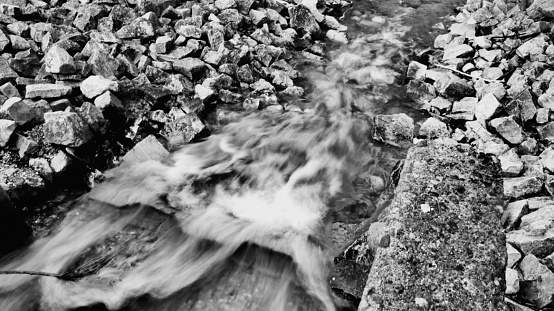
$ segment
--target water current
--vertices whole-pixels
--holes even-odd
[[[305,63],[302,67],[315,87],[304,101],[310,104],[306,112],[258,113],[226,126],[222,131],[201,142],[186,146],[163,161],[149,161],[136,165],[124,165],[106,173],[108,180],[77,201],[71,203],[73,209],[51,234],[8,256],[0,262],[0,270],[37,271],[56,273],[58,277],[27,275],[0,275],[0,310],[156,310],[333,310],[350,308],[330,293],[329,271],[338,246],[330,242],[329,226],[337,211],[360,198],[360,190],[352,185],[364,173],[386,180],[392,165],[405,154],[405,148],[388,147],[372,141],[367,120],[377,114],[406,113],[419,122],[426,116],[411,106],[403,85],[403,72],[408,62],[432,44],[433,38],[443,32],[449,21],[440,17],[452,14],[462,1],[388,1],[356,1],[343,20],[349,28],[350,43],[346,45],[332,44],[325,63]],[[169,211],[175,216],[169,217],[160,211]]]

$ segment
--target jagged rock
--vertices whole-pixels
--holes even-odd
[[[519,144],[524,140],[524,136],[520,125],[515,121],[513,115],[508,117],[498,118],[490,121],[490,126],[494,128],[499,135],[512,144]]]
[[[78,147],[90,141],[93,136],[88,126],[85,122],[77,113],[71,112],[63,112],[52,112],[44,114],[45,123],[43,127],[44,136],[47,143],[57,144],[72,147]]]
[[[30,48],[30,45],[28,41],[21,37],[16,35],[8,35],[8,36],[10,40],[12,49],[17,50],[26,50]]]
[[[484,68],[482,73],[481,76],[482,78],[492,80],[496,80],[503,76],[503,74],[504,74],[502,69],[498,67],[486,67],[488,68]]]
[[[442,122],[435,118],[430,117],[422,124],[419,131],[419,135],[431,139],[441,137],[448,137],[449,133],[447,125],[443,122]]]
[[[537,128],[536,128],[540,138],[541,139],[548,142],[554,142],[554,122],[549,122],[542,126],[537,126]]]
[[[415,61],[413,61],[409,64],[406,75],[410,79],[425,80],[426,76],[426,74],[427,66]]]
[[[279,70],[276,70],[272,72],[271,76],[273,77],[272,82],[276,86],[284,88],[291,87],[294,85],[293,81],[287,73],[283,71]]]
[[[110,91],[106,91],[94,99],[94,106],[100,110],[100,111],[104,111],[107,108],[112,108],[123,109],[123,105],[121,101],[111,92]]]
[[[432,107],[436,108],[439,112],[443,113],[447,113],[450,112],[452,106],[452,102],[440,96],[435,98],[428,104]]]
[[[177,118],[168,122],[165,126],[163,132],[167,136],[170,146],[175,147],[191,141],[196,137],[206,130],[206,126],[195,113],[190,113],[183,116]]]
[[[439,35],[435,38],[434,45],[435,48],[439,48],[442,49],[446,47],[448,43],[449,43],[452,41],[453,35],[450,33],[446,34]]]
[[[34,153],[39,149],[39,146],[37,142],[22,135],[16,134],[15,145],[17,149],[18,147],[18,153],[21,159],[22,158],[26,158],[30,156]]]
[[[136,38],[145,39],[153,37],[155,35],[155,31],[153,26],[151,22],[143,17],[140,17],[132,21],[129,25],[125,25],[116,32],[117,37],[121,39],[132,39]]]
[[[259,109],[260,104],[260,100],[256,98],[246,98],[241,106],[247,110],[255,110]]]
[[[552,147],[548,147],[544,149],[544,150],[539,156],[542,164],[546,169],[552,173],[554,173],[554,150]]]
[[[506,237],[508,242],[512,244],[525,254],[532,254],[540,258],[544,257],[554,252],[554,229],[552,225],[554,221],[554,205],[548,205],[521,217],[521,223],[519,229],[514,231],[508,232]]]
[[[54,45],[49,49],[44,58],[44,61],[46,65],[46,71],[50,73],[63,74],[70,74],[75,73],[76,67],[72,57],[68,52],[57,45]]]
[[[290,26],[301,34],[315,35],[319,34],[321,30],[315,18],[308,8],[303,5],[297,5],[289,9]]]
[[[107,91],[118,92],[119,88],[117,81],[110,80],[101,76],[90,76],[81,83],[80,88],[81,91],[87,98],[92,99],[101,94]]]
[[[84,102],[77,110],[80,115],[93,130],[101,133],[105,133],[107,128],[107,121],[104,117],[101,110],[96,106],[89,102]]]
[[[8,63],[4,58],[0,57],[0,84],[3,84],[7,82],[12,81],[19,77],[19,76],[8,64]]]
[[[510,177],[514,177],[520,175],[524,167],[523,163],[514,149],[510,149],[510,150],[503,154],[497,157],[500,160],[503,176]]]
[[[195,89],[196,96],[202,100],[206,100],[213,96],[215,93],[213,89],[206,87],[202,85],[197,85],[196,84]]]
[[[478,139],[483,141],[484,142],[488,142],[494,139],[494,136],[489,132],[487,130],[479,121],[468,121],[470,122],[466,122],[466,129],[465,136],[470,139]]]
[[[374,117],[375,128],[373,138],[377,140],[391,145],[398,146],[402,144],[411,143],[413,138],[414,126],[414,122],[412,118],[403,113],[398,114],[388,115],[378,115]]]
[[[173,41],[174,41],[171,37],[167,36],[161,36],[156,39],[155,45],[155,49],[157,53],[159,53],[163,54],[168,53],[171,49],[173,45]]]
[[[72,161],[70,157],[64,152],[63,151],[59,151],[50,161],[50,166],[55,174],[59,174],[66,170],[70,165]]]
[[[508,294],[514,294],[518,292],[520,288],[519,283],[519,276],[518,271],[510,268],[507,268],[506,271],[506,277],[505,275],[506,281],[506,289],[505,293]]]
[[[107,51],[101,50],[95,50],[90,57],[87,62],[91,67],[91,69],[94,75],[100,75],[106,78],[110,78],[112,76],[118,77],[123,73],[125,68],[123,64],[118,60],[112,57]]]
[[[478,102],[478,99],[475,97],[465,97],[460,100],[453,103],[452,109],[452,113],[469,113],[471,116],[470,120],[473,120],[473,113]]]
[[[523,58],[534,55],[542,54],[548,45],[547,41],[550,39],[546,36],[542,34],[529,40],[524,43],[516,49],[516,52],[519,57]]]
[[[519,267],[522,273],[522,281],[520,288],[520,294],[529,301],[533,302],[536,307],[541,308],[551,303],[554,295],[554,273],[541,263],[537,257],[531,254],[527,254],[523,259],[519,265]]]
[[[443,61],[454,60],[454,59],[464,57],[469,55],[474,52],[473,48],[470,46],[466,44],[461,44],[463,45],[451,46],[453,47],[448,47],[444,50]]]
[[[81,31],[87,31],[96,28],[99,19],[108,15],[108,11],[103,6],[96,4],[86,4],[79,7],[77,14],[74,21],[73,20],[73,25]]]
[[[1,106],[0,110],[6,113],[19,125],[25,125],[33,122],[37,120],[37,115],[36,111],[24,101],[18,98],[13,97],[9,99]]]
[[[539,95],[538,102],[539,106],[544,108],[553,109],[554,109],[554,92],[553,92],[548,91],[540,96]]]
[[[16,128],[16,122],[11,120],[1,119],[0,120],[0,148],[2,148],[6,146],[10,139]]]
[[[158,141],[154,135],[149,135],[144,139],[137,144],[128,152],[127,152],[123,158],[124,163],[128,164],[131,163],[139,163],[144,162],[150,160],[155,160],[160,161],[167,157],[169,153],[162,144]]]
[[[8,82],[0,86],[0,93],[1,93],[8,98],[17,97],[21,97],[18,90],[17,89],[12,83]]]
[[[206,64],[201,60],[197,58],[186,58],[178,60],[173,62],[174,70],[182,74],[186,77],[192,80],[196,79],[206,68]]]
[[[514,268],[517,263],[521,260],[522,256],[522,254],[515,248],[510,244],[506,242],[507,256],[507,263],[506,267],[509,268]]]
[[[452,24],[450,29],[450,33],[454,35],[459,35],[463,37],[471,39],[471,38],[475,38],[476,26],[475,24],[463,23],[455,23],[453,24]]]
[[[54,178],[54,172],[50,166],[48,160],[47,160],[43,158],[32,158],[30,159],[29,160],[29,166],[39,173],[39,175],[50,182],[52,182]]]
[[[550,113],[550,109],[548,108],[540,108],[536,110],[535,120],[537,124],[544,124],[550,121],[549,118]],[[554,106],[554,101],[553,103],[553,108]]]
[[[512,228],[517,221],[528,211],[528,200],[518,200],[520,201],[515,201],[508,204],[504,211],[502,218],[503,227],[508,229]],[[508,267],[513,267],[513,263],[512,265],[508,265]]]
[[[529,155],[534,155],[537,151],[538,147],[538,143],[537,142],[534,138],[528,137],[518,146],[518,151],[520,154]]]
[[[410,80],[407,87],[407,95],[411,98],[417,103],[419,104],[419,108],[423,107],[430,102],[436,97],[436,92],[435,88],[431,85],[425,82],[417,80]]]
[[[475,95],[475,90],[465,81],[451,73],[447,73],[442,76],[439,80],[435,81],[434,86],[439,93],[444,96],[452,98],[456,100],[466,97],[471,97]]]
[[[68,86],[57,84],[35,84],[26,86],[26,93],[25,98],[56,98],[66,96],[71,93],[72,89],[70,86]]]
[[[544,176],[537,176],[527,176],[511,178],[504,178],[504,195],[508,197],[515,198],[523,197],[523,196],[540,192],[542,190],[544,182]]]
[[[474,109],[474,113],[477,120],[489,120],[497,111],[500,106],[500,104],[496,97],[492,93],[488,93],[478,102]]]

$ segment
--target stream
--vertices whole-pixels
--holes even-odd
[[[69,212],[50,234],[2,259],[0,270],[37,271],[56,273],[58,277],[27,275],[2,275],[0,285],[0,310],[139,310],[356,310],[356,304],[330,291],[328,279],[333,258],[359,224],[371,217],[378,208],[380,195],[389,184],[389,175],[395,164],[404,157],[407,149],[388,146],[372,140],[366,119],[379,114],[406,113],[418,124],[428,116],[414,107],[406,94],[403,78],[407,64],[432,45],[436,35],[446,32],[450,22],[445,16],[454,15],[454,9],[466,1],[417,0],[355,1],[342,22],[348,27],[349,45],[328,44],[328,62],[300,62],[299,68],[306,73],[314,87],[301,105],[312,113],[286,113],[278,115],[262,112],[226,126],[223,131],[201,142],[186,146],[164,161],[149,161],[135,165],[124,165],[106,173],[108,180],[80,199],[66,203]],[[329,232],[330,223],[343,229]],[[348,112],[354,109],[362,112],[353,116]]]

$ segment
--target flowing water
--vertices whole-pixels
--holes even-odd
[[[414,52],[430,45],[434,36],[431,26],[441,21],[438,17],[450,14],[461,1],[356,2],[346,18],[352,43],[346,46],[334,46],[329,55],[331,63],[307,66],[314,88],[313,95],[307,97],[310,110],[280,114],[260,112],[228,125],[204,141],[186,146],[164,161],[149,161],[134,165],[124,165],[107,173],[108,180],[74,203],[72,210],[52,234],[3,259],[0,270],[37,271],[57,273],[58,277],[27,275],[0,275],[0,310],[335,310],[344,306],[330,292],[328,278],[331,261],[337,250],[329,237],[329,225],[335,213],[360,198],[353,184],[365,172],[384,175],[403,154],[404,149],[383,146],[371,140],[370,117],[375,114],[405,112],[420,121],[425,115],[411,107],[402,84],[402,72]],[[175,216],[169,217],[160,211],[169,211]]]

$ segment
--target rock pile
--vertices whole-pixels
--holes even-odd
[[[342,42],[346,41],[345,28],[334,18],[348,2],[341,0],[311,0],[295,1],[273,0],[203,0],[199,1],[149,0],[123,2],[108,0],[80,1],[0,0],[0,156],[0,183],[11,196],[25,186],[44,192],[44,181],[55,184],[60,174],[74,163],[82,165],[91,173],[116,164],[116,159],[148,135],[157,135],[166,150],[209,134],[208,118],[213,125],[223,121],[232,113],[259,109],[285,110],[289,108],[280,104],[279,97],[303,95],[304,90],[294,82],[301,74],[294,68],[292,60],[296,53],[316,59],[323,57],[318,49],[308,49],[314,41],[325,37]],[[27,182],[23,176],[40,182]],[[160,149],[153,140],[149,139],[153,146]]]
[[[504,195],[509,201],[504,217],[505,228],[511,230],[507,233],[508,261],[506,276],[507,285],[506,294],[510,295],[515,310],[528,310],[514,301],[530,303],[539,308],[554,305],[554,155],[554,120],[552,111],[554,107],[554,43],[551,36],[554,31],[554,0],[535,0],[528,8],[523,0],[521,4],[501,0],[489,1],[469,0],[455,19],[449,33],[437,37],[434,43],[436,50],[428,63],[412,62],[407,71],[409,79],[408,92],[419,107],[427,110],[434,116],[421,125],[420,138],[428,138],[448,136],[458,141],[472,144],[482,153],[496,155],[501,164],[504,182]]]

